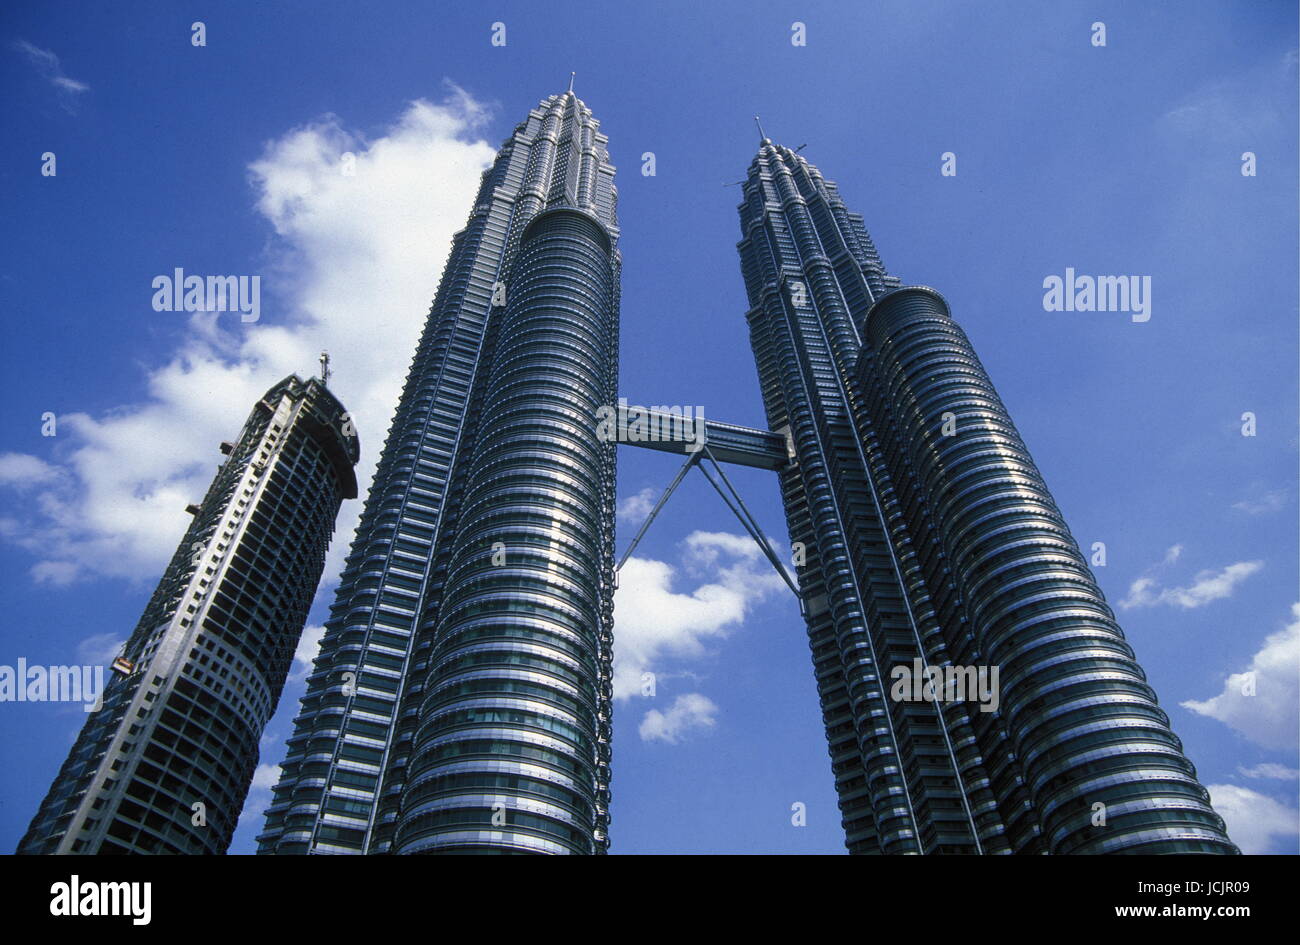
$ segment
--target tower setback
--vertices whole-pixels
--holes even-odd
[[[614,168],[592,112],[571,91],[543,100],[515,130],[483,177],[468,223],[456,234],[344,571],[258,847],[265,854],[439,853],[443,852],[602,853],[607,845],[610,731],[615,443],[598,439],[596,407],[616,399],[619,265]]]
[[[747,317],[770,429],[787,431],[795,456],[779,473],[791,540],[807,556],[798,578],[847,844],[853,853],[1237,853],[1083,556],[970,342],[934,289],[904,286],[885,270],[859,215],[849,212],[834,185],[800,155],[764,139],[744,184],[739,255],[750,306]],[[906,684],[920,670],[968,683],[966,691]]]

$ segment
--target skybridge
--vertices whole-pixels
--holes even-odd
[[[620,404],[617,422],[617,442],[686,456],[685,461],[644,522],[618,562],[616,572],[622,568],[642,539],[653,521],[691,468],[696,466],[718,493],[802,605],[799,588],[723,470],[724,463],[778,472],[794,461],[793,445],[788,431],[774,432],[691,417],[683,411],[667,411],[654,408],[625,408]]]

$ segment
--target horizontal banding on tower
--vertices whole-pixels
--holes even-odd
[[[865,322],[870,351],[859,363],[863,386],[870,387],[873,372],[879,394],[869,406],[886,435],[882,446],[896,481],[909,478],[924,499],[944,552],[945,574],[929,576],[935,585],[952,582],[982,661],[1001,667],[1001,711],[1010,740],[990,751],[990,769],[1019,769],[1026,783],[1047,853],[1179,852],[1235,852],[1188,761],[1032,458],[963,330],[952,319],[945,299],[931,288],[909,287],[886,295],[872,307]],[[1105,811],[1105,827],[1093,823],[1098,809]]]
[[[394,846],[398,853],[454,852],[477,848],[538,853],[599,853],[608,734],[608,649],[601,641],[601,595],[612,560],[601,485],[612,468],[614,444],[597,438],[597,411],[611,389],[615,277],[609,234],[595,218],[574,208],[548,209],[526,226],[511,276],[483,406],[483,424],[470,464],[454,552],[441,603]]]

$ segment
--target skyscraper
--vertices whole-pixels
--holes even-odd
[[[541,102],[515,130],[483,177],[468,223],[456,236],[402,395],[342,578],[258,846],[260,853],[603,852],[607,845],[610,725],[615,444],[598,438],[596,408],[616,399],[619,265],[614,173],[598,123],[571,90]]]
[[[290,376],[271,388],[254,408],[237,440],[220,445],[227,455],[202,502],[189,507],[193,519],[115,667],[100,708],[90,716],[19,846],[18,853],[126,854],[143,853],[221,854],[228,847],[257,764],[260,737],[278,702],[323,566],[341,502],[358,494],[353,468],[359,457],[359,442],[342,406],[320,380]]]
[[[740,250],[750,331],[770,428],[761,432],[710,421],[697,453],[678,440],[640,444],[690,454],[675,484],[693,464],[734,462],[779,473],[848,846],[853,853],[1236,852],[976,355],[935,291],[906,286],[886,272],[860,218],[804,158],[765,139],[744,185]],[[613,168],[596,120],[572,91],[545,99],[515,130],[483,177],[467,226],[456,235],[341,580],[259,843],[259,853],[603,853],[608,845],[615,444],[598,434],[599,408],[616,403],[619,257]],[[936,668],[974,688],[899,686]],[[737,495],[733,507],[779,569],[775,556]]]
[[[1234,848],[1049,492],[973,349],[937,291],[903,285],[885,270],[859,215],[849,212],[835,187],[800,155],[765,138],[744,182],[739,253],[750,308],[747,317],[770,429],[788,431],[795,457],[779,473],[830,752],[848,848],[855,853],[1236,853]],[[903,685],[931,667],[954,679],[996,679],[993,700],[952,699],[956,689]]]

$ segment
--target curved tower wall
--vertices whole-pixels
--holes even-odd
[[[933,290],[907,288],[885,270],[859,215],[848,212],[836,188],[799,154],[765,139],[750,167],[741,207],[741,267],[750,306],[746,314],[770,430],[789,433],[795,457],[780,473],[817,683],[848,849],[855,853],[947,853],[1236,852],[1039,475],[965,336]],[[991,696],[929,698],[898,680],[915,669],[937,669],[997,685]],[[1105,804],[1107,827],[1093,827],[1094,804]],[[945,413],[957,418],[956,436],[943,436]]]
[[[489,422],[500,429],[488,398],[498,396],[497,351],[515,344],[501,324],[517,299],[515,271],[529,224],[551,209],[567,207],[594,218],[605,232],[613,283],[602,343],[611,360],[601,368],[607,403],[613,403],[617,329],[617,195],[605,137],[588,107],[570,92],[545,99],[516,127],[484,174],[466,227],[457,234],[410,371],[340,583],[259,843],[259,853],[380,854],[392,850],[413,751],[422,723],[429,671],[443,672],[442,607],[460,560],[459,524],[471,495],[480,495],[479,475],[470,473]],[[586,833],[603,836],[608,775],[602,762],[595,784],[586,784],[593,811]],[[613,454],[594,484],[613,521]],[[547,475],[553,459],[547,453],[534,456],[539,477]],[[555,322],[553,343],[561,347],[574,332]],[[603,599],[603,633],[609,633],[613,604]],[[483,760],[496,758],[495,747],[481,746]],[[519,743],[505,732],[503,745]]]
[[[21,853],[220,854],[228,847],[258,762],[261,736],[277,705],[317,587],[341,501],[357,496],[354,469],[360,447],[341,405],[319,380],[290,377],[273,387],[255,407],[213,481],[167,569],[121,654],[136,667],[130,675],[108,674],[103,708],[91,715],[18,849]]]
[[[1028,451],[968,339],[936,291],[913,287],[886,295],[869,313],[859,374],[867,411],[882,436],[884,454],[903,504],[913,508],[912,533],[918,544],[937,547],[925,568],[956,663],[997,665],[1000,677],[1000,709],[977,721],[1015,847],[1054,853],[1235,852],[1155,696]],[[1106,826],[1093,826],[1096,804],[1105,804]]]
[[[740,211],[743,240],[738,245],[750,306],[747,317],[770,429],[790,431],[796,459],[780,472],[790,539],[806,560],[797,568],[814,667],[848,848],[853,853],[973,853],[1001,849],[1000,829],[964,706],[892,699],[890,673],[894,666],[946,662],[945,646],[924,589],[908,565],[906,536],[895,513],[888,474],[879,461],[872,431],[859,429],[855,367],[861,347],[861,326],[872,303],[899,282],[886,272],[859,216],[848,211],[834,186],[800,155],[765,140],[751,166]]]
[[[394,848],[395,853],[457,852],[478,848],[556,853],[603,852],[608,811],[611,628],[602,604],[612,591],[612,483],[615,443],[597,439],[597,408],[609,402],[615,354],[612,348],[616,270],[609,235],[597,220],[573,209],[556,209],[535,218],[523,235],[491,368],[478,444],[468,468],[466,488],[423,693]]]

